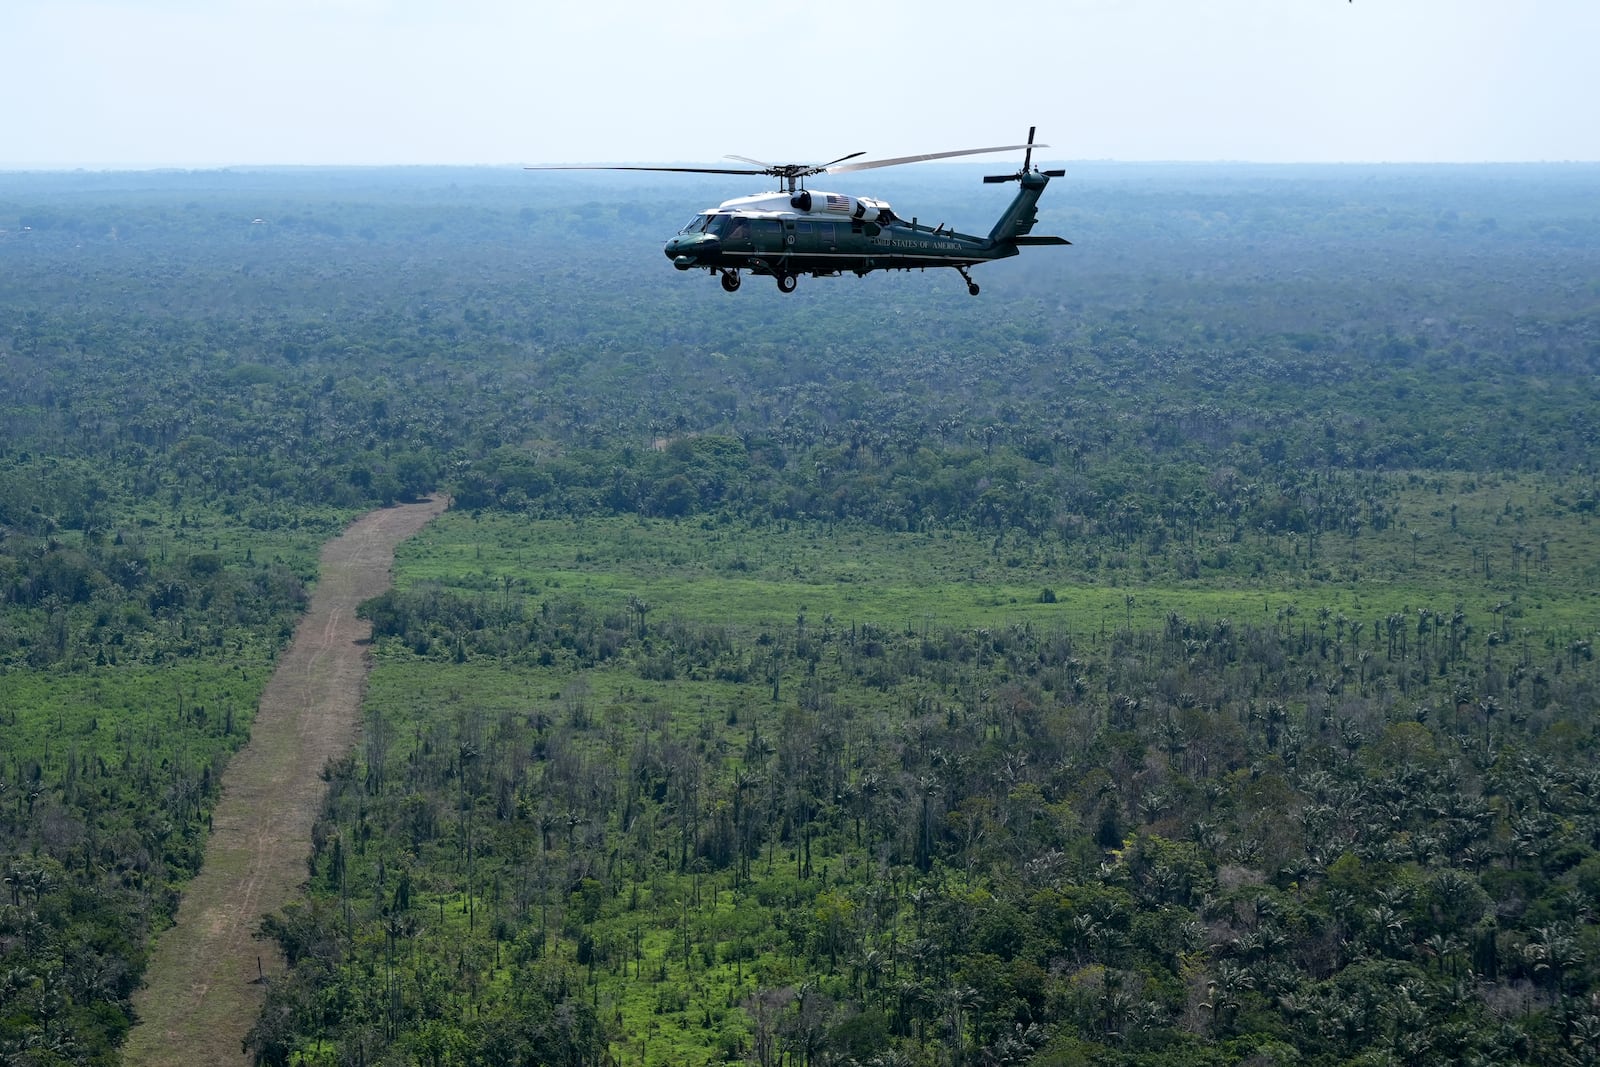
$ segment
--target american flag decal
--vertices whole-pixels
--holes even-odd
[[[826,209],[832,211],[848,212],[850,207],[849,198],[841,195],[830,193],[826,195]]]

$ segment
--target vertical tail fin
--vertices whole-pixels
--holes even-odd
[[[1017,195],[994,226],[989,235],[989,240],[994,243],[1006,242],[1028,235],[1037,221],[1037,201],[1050,180],[1048,175],[1037,171],[1029,171],[1013,176],[1007,176],[997,180],[1017,180],[1021,186]],[[986,178],[986,182],[997,179]]]
[[[1015,254],[1015,245],[1068,244],[1064,239],[1047,237],[1028,238],[1037,220],[1037,201],[1051,178],[1065,175],[1063,170],[1041,170],[1032,168],[1031,160],[1036,128],[1030,127],[1025,157],[1021,169],[1013,174],[984,177],[984,183],[1018,182],[1020,187],[1016,197],[992,229],[988,239],[992,245],[1012,245],[1009,252],[1002,250],[1002,254]]]

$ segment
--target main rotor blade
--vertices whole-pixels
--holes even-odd
[[[898,157],[888,159],[847,164],[840,166],[831,165],[821,169],[828,173],[840,173],[969,155],[1004,152],[1031,148],[1028,144],[968,149]],[[1033,145],[1041,149],[1049,145]]]
[[[724,158],[740,161],[764,168],[763,173],[784,176],[792,174],[798,177],[823,172],[834,165],[865,154],[865,151],[857,151],[825,164],[803,164],[799,163],[783,164],[773,164],[735,154],[728,154]]]
[[[865,151],[858,151],[846,155],[829,163],[817,166],[817,172],[827,172],[838,164],[842,163],[846,160],[852,159],[865,154]]]
[[[523,168],[530,170],[573,170],[636,171],[746,175],[765,175],[771,173],[767,168],[762,170],[700,167],[635,166],[538,165]]]

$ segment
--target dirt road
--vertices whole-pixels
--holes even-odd
[[[264,691],[248,744],[232,759],[225,773],[201,872],[184,891],[175,926],[159,937],[142,987],[133,1000],[141,1022],[130,1032],[123,1059],[130,1066],[248,1064],[241,1045],[264,1000],[264,988],[258,981],[258,957],[268,976],[283,970],[274,946],[252,938],[262,915],[290,902],[306,878],[311,829],[326,789],[318,774],[329,759],[349,751],[356,739],[369,660],[365,644],[371,626],[355,616],[359,603],[388,589],[395,547],[446,508],[442,498],[370,512],[323,548],[311,603]]]

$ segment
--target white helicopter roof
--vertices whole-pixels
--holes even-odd
[[[734,198],[723,202],[716,209],[709,209],[707,213],[722,213],[792,215],[800,213],[792,206],[788,194],[780,192],[770,192]]]
[[[890,206],[887,202],[871,198],[860,198],[817,190],[808,190],[812,206],[808,212],[797,209],[790,194],[780,191],[749,195],[724,201],[718,208],[706,210],[705,214],[724,214],[769,215],[775,217],[810,217],[848,221],[865,213],[875,217]],[[858,214],[858,206],[863,210]]]

